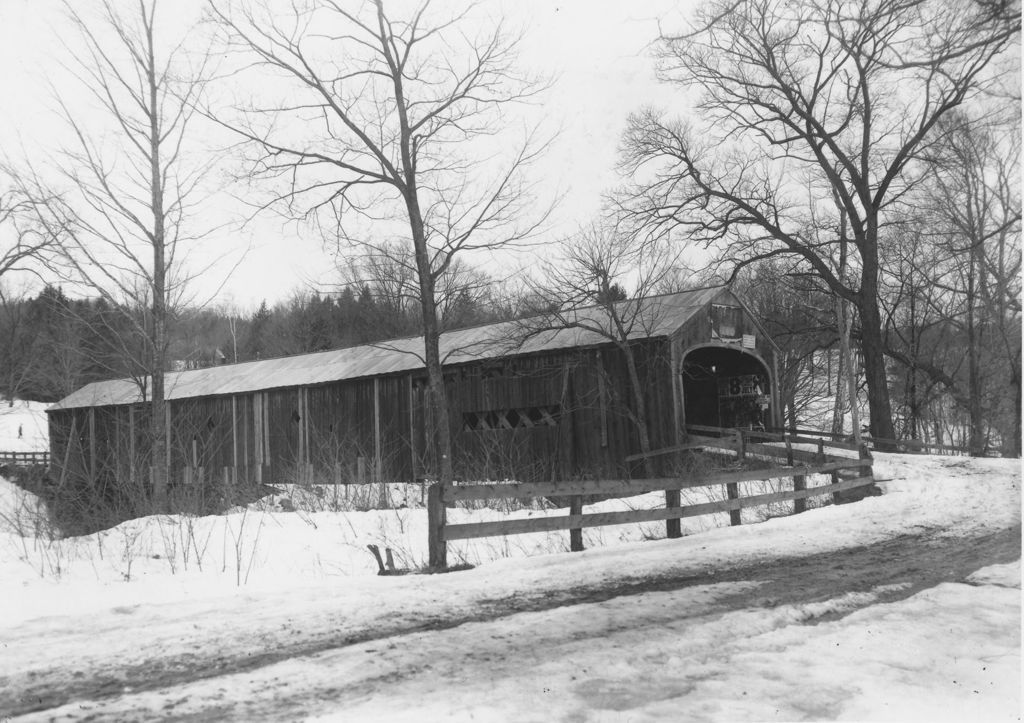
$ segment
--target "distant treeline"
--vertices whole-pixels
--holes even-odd
[[[389,294],[368,284],[331,293],[302,292],[271,306],[264,301],[253,313],[222,307],[178,310],[170,326],[169,357],[174,369],[189,369],[333,349],[420,333],[419,305],[400,294]],[[89,382],[113,378],[135,377],[144,371],[144,340],[138,337],[132,322],[147,311],[113,306],[102,299],[72,299],[57,286],[48,286],[36,296],[0,295],[0,392],[3,397],[55,401]],[[522,310],[522,301],[499,297],[492,288],[471,286],[447,295],[441,308],[443,328],[455,328],[511,318]]]

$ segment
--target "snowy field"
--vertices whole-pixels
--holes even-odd
[[[418,567],[426,558],[426,521],[423,509],[333,512],[243,510],[217,517],[162,516],[136,520],[88,537],[54,541],[34,522],[38,501],[7,482],[0,483],[0,571],[0,717],[29,720],[185,718],[301,720],[1020,720],[1020,462],[1008,460],[878,454],[876,468],[884,496],[734,528],[716,526],[716,519],[689,520],[686,538],[655,541],[663,526],[617,526],[585,531],[587,552],[567,554],[568,533],[524,535],[452,544],[448,559],[476,564],[475,569],[447,574],[380,577],[365,544],[393,548],[399,567]],[[451,522],[498,518],[494,510],[456,510]]]
[[[32,401],[16,400],[12,403],[4,399],[0,399],[0,452],[35,452],[48,451],[48,438],[47,419],[45,411],[50,404]]]

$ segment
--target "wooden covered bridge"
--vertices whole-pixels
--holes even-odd
[[[168,374],[166,430],[172,485],[193,481],[196,475],[242,481],[341,483],[432,479],[436,464],[430,419],[425,408],[426,386],[422,336],[342,349]],[[443,333],[441,343],[452,430],[454,468],[458,478],[536,481],[629,475],[628,456],[639,451],[638,432],[630,413],[632,399],[623,351],[606,337],[581,327],[529,331],[523,322],[505,322]],[[726,286],[627,301],[637,318],[629,337],[643,383],[651,447],[668,447],[685,439],[685,424],[749,427],[780,425],[775,346],[740,299]],[[148,406],[135,382],[123,379],[88,384],[48,409],[53,478],[85,481],[93,488],[121,481],[148,479]],[[604,312],[596,307],[577,313],[594,321]]]

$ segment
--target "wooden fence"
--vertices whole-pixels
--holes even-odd
[[[793,499],[795,513],[804,512],[808,497],[832,494],[836,500],[845,491],[873,484],[872,460],[865,447],[859,450],[857,457],[829,455],[824,451],[825,441],[816,439],[817,451],[795,449],[789,440],[783,447],[754,442],[737,430],[717,430],[729,435],[720,437],[690,435],[687,445],[654,451],[651,455],[687,452],[703,449],[736,454],[740,462],[751,456],[766,458],[777,463],[765,469],[740,469],[691,478],[676,477],[630,480],[582,480],[548,483],[480,484],[458,485],[432,484],[428,490],[428,521],[429,565],[435,568],[447,567],[447,542],[456,540],[546,531],[569,530],[571,551],[583,550],[582,529],[588,527],[666,520],[669,538],[680,536],[678,519],[728,511],[731,525],[740,525],[740,510]],[[545,497],[571,498],[568,515],[474,523],[448,524],[446,508],[465,501],[496,499],[535,499]],[[665,508],[582,514],[583,496],[625,497],[657,491],[666,492]],[[682,506],[679,501],[679,490],[724,485],[727,500]],[[792,477],[793,489],[744,497],[740,496],[739,483]],[[807,477],[815,474],[830,474],[831,483],[807,488]]]
[[[48,466],[49,462],[49,452],[44,451],[38,452],[14,452],[0,451],[0,465],[8,465],[20,467],[41,466]]]
[[[962,446],[929,442],[917,440],[864,437],[863,442],[871,448],[875,448],[880,444],[892,447],[892,451],[908,453],[926,453],[930,450],[934,450],[940,454],[969,455],[971,450]],[[852,435],[846,434],[838,434],[824,431],[803,429],[790,430],[786,429],[774,429],[759,434],[769,435],[781,441],[785,436],[793,439],[802,438],[815,442],[820,438],[831,439],[831,445],[842,447],[845,443],[851,449],[855,448],[849,440]],[[748,432],[748,434],[758,434],[758,432]]]

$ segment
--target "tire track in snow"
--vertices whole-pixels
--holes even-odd
[[[707,608],[675,611],[676,619],[703,617],[732,610],[806,604],[828,600],[844,594],[884,589],[867,604],[899,600],[944,582],[960,582],[983,566],[1020,559],[1021,527],[1016,527],[970,537],[947,537],[930,531],[896,537],[874,544],[801,557],[773,558],[762,564],[750,564],[704,573],[624,578],[612,583],[523,592],[514,596],[476,601],[474,610],[451,616],[432,616],[413,622],[403,615],[403,620],[339,634],[291,629],[288,637],[268,635],[259,642],[267,646],[258,653],[233,656],[202,649],[193,654],[172,656],[141,662],[106,661],[97,669],[70,674],[66,668],[46,672],[22,679],[14,675],[0,681],[0,711],[9,716],[39,714],[77,700],[115,704],[117,698],[166,689],[172,699],[174,686],[251,671],[287,660],[376,641],[390,641],[401,636],[447,630],[468,623],[489,622],[519,614],[592,603],[651,592],[673,591],[725,582],[757,583],[756,588],[719,595]],[[842,617],[857,608],[851,607],[806,620],[811,624]],[[227,714],[223,701],[209,701],[220,718]],[[382,673],[388,680],[401,676],[400,670]]]

